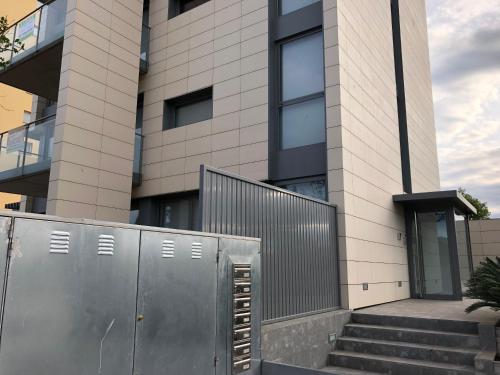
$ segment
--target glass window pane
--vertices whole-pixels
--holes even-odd
[[[318,98],[304,102],[283,107],[281,113],[281,143],[282,149],[287,149],[325,142],[325,107],[324,98]]]
[[[183,13],[195,8],[209,1],[210,0],[180,0],[180,13]]]
[[[285,101],[324,91],[324,75],[323,44],[322,33],[316,33],[282,45],[282,100]]]
[[[300,183],[296,183],[288,184],[284,186],[285,189],[290,191],[317,199],[326,200],[326,185],[325,180],[319,180],[315,181],[311,181]]]
[[[312,4],[321,1],[319,0],[281,0],[280,3],[281,15],[284,15],[305,7]]]
[[[447,231],[446,212],[433,212],[431,213],[419,213],[417,216],[418,220],[419,236],[423,262],[424,281],[425,293],[428,295],[444,295],[449,296],[453,295],[453,285],[451,273],[451,264],[448,235]]]
[[[175,126],[178,127],[199,122],[207,120],[212,118],[213,104],[211,99],[207,99],[198,102],[182,106],[177,107],[175,117],[176,122]]]

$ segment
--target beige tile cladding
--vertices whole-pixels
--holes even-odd
[[[431,73],[429,55],[425,0],[399,0],[403,60],[408,131],[413,192],[435,191],[440,189],[440,184],[433,105]]]
[[[49,187],[47,211],[51,214],[66,217],[80,217],[121,222],[128,222],[131,194],[133,152],[137,95],[143,0],[69,0],[67,13],[55,134],[54,149]]]
[[[213,0],[168,21],[168,0],[150,0],[151,49],[149,73],[140,79],[139,91],[144,93],[145,102],[143,127],[145,138],[143,161],[143,183],[132,192],[135,198],[198,189],[200,164],[207,164],[225,169],[254,179],[265,180],[268,176],[268,153],[267,149],[268,131],[268,0]],[[169,99],[213,85],[214,104],[212,120],[162,132],[163,101]]]
[[[470,232],[473,262],[474,266],[476,266],[487,257],[493,258],[500,257],[500,219],[492,219],[488,220],[470,221]]]
[[[392,39],[390,0],[371,1],[361,0],[324,0],[325,53],[329,198],[338,205],[339,217],[339,242],[343,307],[356,308],[410,297],[406,248],[402,235],[405,231],[403,212],[392,204],[392,195],[402,193],[402,181]],[[369,283],[368,291],[363,291],[363,283]]]

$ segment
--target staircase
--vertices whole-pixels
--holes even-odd
[[[375,315],[360,313],[352,313],[352,323],[345,325],[344,335],[337,340],[336,350],[331,353],[329,359],[329,366],[322,371],[340,375],[382,374],[400,375],[474,375],[474,359],[479,351],[478,323],[445,320]]]

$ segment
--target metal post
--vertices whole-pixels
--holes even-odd
[[[43,12],[43,8],[47,5],[45,5],[40,8],[39,7],[38,22],[38,27],[36,39],[35,50],[36,52],[38,49],[39,38],[41,30],[41,16]]]
[[[11,59],[10,57],[9,63],[12,63],[14,53],[14,49],[16,37],[18,23],[17,22],[14,26],[14,32],[12,42],[11,55]]]
[[[27,143],[29,127],[31,125],[27,125],[26,128],[25,136],[24,145],[23,159],[21,168],[21,174],[24,174],[25,161],[27,148]]]

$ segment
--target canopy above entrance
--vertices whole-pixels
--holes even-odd
[[[443,191],[429,192],[395,195],[393,197],[393,201],[406,207],[410,207],[416,209],[439,209],[449,207],[453,207],[463,215],[475,214],[477,211],[473,205],[457,190],[450,190],[448,191]]]

